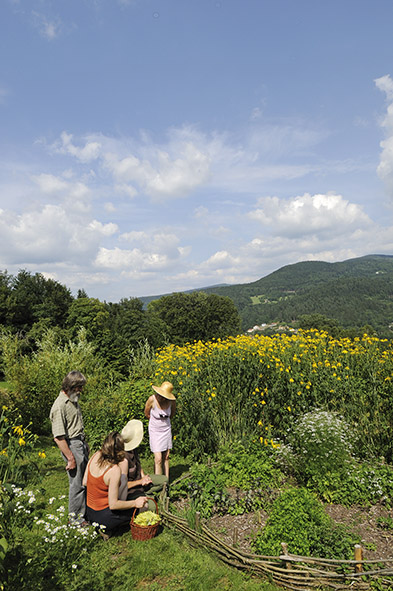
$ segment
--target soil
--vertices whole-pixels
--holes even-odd
[[[346,525],[352,531],[360,536],[363,549],[363,556],[364,560],[393,559],[393,529],[383,528],[378,523],[379,518],[389,518],[393,520],[393,509],[388,509],[383,505],[375,505],[367,508],[358,506],[346,507],[342,505],[327,504],[324,511],[337,523]],[[217,534],[223,541],[238,548],[247,553],[252,553],[251,542],[253,534],[258,532],[266,523],[267,515],[266,511],[261,511],[240,515],[213,515],[206,523],[207,527]],[[184,508],[185,500],[175,503],[178,509]]]

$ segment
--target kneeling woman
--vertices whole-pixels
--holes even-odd
[[[130,522],[134,509],[143,507],[147,505],[147,500],[144,495],[133,500],[118,500],[121,474],[119,463],[125,458],[124,441],[119,432],[112,432],[106,438],[100,450],[95,453],[90,459],[84,475],[83,483],[87,488],[87,518],[90,522],[99,524],[105,527],[108,534],[120,526]]]

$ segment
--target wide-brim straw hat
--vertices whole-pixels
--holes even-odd
[[[169,400],[174,400],[176,399],[173,393],[172,394],[173,389],[173,385],[170,382],[166,381],[161,384],[161,386],[152,386],[153,390],[160,395],[165,398]]]
[[[143,425],[142,421],[138,420],[130,420],[121,431],[121,435],[124,440],[124,447],[125,451],[131,451],[139,446],[143,438]]]

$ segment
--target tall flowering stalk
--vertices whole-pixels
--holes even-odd
[[[21,422],[21,418],[17,410],[11,410],[6,406],[2,406],[0,417],[0,483],[10,482],[14,482],[19,479],[21,471],[21,464],[26,456],[27,450],[33,448],[38,437],[29,430],[30,425],[24,426]],[[41,457],[46,455],[41,451]]]

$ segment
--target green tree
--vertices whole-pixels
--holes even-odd
[[[35,323],[45,319],[49,326],[65,327],[69,307],[73,300],[70,290],[61,284],[51,279],[46,279],[40,272],[33,275],[25,270],[21,270],[16,277],[2,276],[1,293],[5,298],[6,310],[5,324],[15,331],[27,333]],[[0,297],[0,307],[2,302]]]
[[[155,300],[148,305],[148,311],[162,321],[164,330],[172,343],[179,344],[195,340],[206,340],[236,334],[240,328],[240,317],[235,305],[230,298],[202,292],[192,292],[191,294],[177,293]]]
[[[67,324],[70,330],[71,339],[75,339],[81,327],[85,328],[87,336],[89,341],[95,341],[98,343],[104,331],[108,329],[108,325],[109,313],[106,304],[95,298],[83,298],[74,299],[68,312]]]

